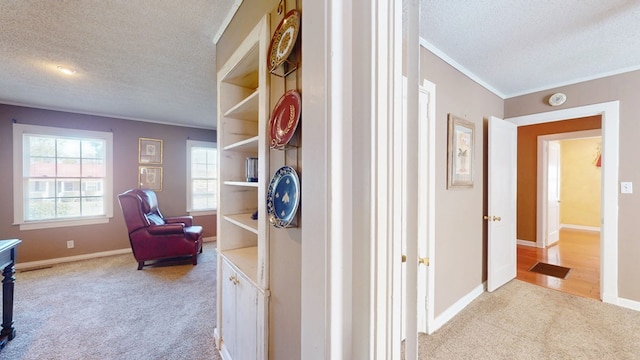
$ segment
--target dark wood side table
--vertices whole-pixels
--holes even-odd
[[[16,248],[22,241],[18,239],[9,239],[7,240],[0,240],[0,267],[2,270],[3,279],[2,280],[2,328],[0,332],[0,350],[11,340],[15,337],[16,333],[13,323],[13,305],[14,293]]]

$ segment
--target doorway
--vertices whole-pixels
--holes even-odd
[[[518,245],[518,266],[517,279],[584,297],[600,300],[600,249],[601,189],[601,129],[580,131],[538,136],[537,217],[536,248]],[[565,278],[557,278],[527,271],[538,262],[566,267],[571,269]]]
[[[619,101],[602,103],[523,116],[507,119],[519,126],[551,122],[597,115],[601,115],[602,131],[602,151],[601,220],[600,245],[600,296],[603,302],[616,303],[618,298],[618,245],[617,241],[618,227],[618,216],[617,212],[618,202],[619,121]]]

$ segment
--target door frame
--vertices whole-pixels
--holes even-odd
[[[537,161],[537,203],[536,207],[537,211],[536,230],[536,247],[541,248],[546,248],[547,244],[545,235],[548,230],[547,217],[548,199],[547,194],[548,190],[547,175],[548,164],[547,159],[547,143],[551,141],[585,138],[602,136],[602,129],[594,129],[592,130],[586,130],[562,133],[538,136],[537,141],[538,146]],[[602,204],[601,206],[601,214],[602,212]]]
[[[529,125],[577,118],[598,115],[602,116],[602,185],[601,189],[602,219],[600,236],[601,260],[600,266],[601,298],[604,303],[618,304],[618,222],[619,140],[619,101],[607,102],[516,117],[505,119],[515,123],[519,126]]]

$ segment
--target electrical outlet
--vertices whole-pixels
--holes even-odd
[[[67,248],[69,249],[74,248],[74,240],[68,240],[67,243]]]

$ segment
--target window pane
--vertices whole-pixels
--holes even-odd
[[[82,196],[103,196],[103,179],[82,179]]]
[[[59,198],[56,203],[57,205],[57,218],[66,217],[77,217],[81,216],[80,198]]]
[[[105,164],[104,160],[100,159],[90,159],[82,158],[82,177],[105,177]]]
[[[105,159],[105,142],[102,140],[94,140],[88,139],[90,140],[84,139],[86,140],[82,140],[82,157],[85,159],[89,158],[92,159]]]
[[[80,147],[81,141],[77,139],[71,139],[57,138],[57,157],[61,157],[80,158]]]
[[[58,158],[57,165],[57,177],[77,177],[81,176],[80,158]]]
[[[56,145],[55,138],[43,136],[25,135],[24,137],[25,145],[24,147],[26,152],[31,156],[42,157],[55,157],[56,153],[55,149]]]
[[[209,178],[213,179],[217,177],[217,167],[215,164],[211,164],[208,168],[207,174]]]
[[[95,216],[104,214],[104,206],[102,197],[87,197],[82,199],[82,216]]]
[[[215,209],[216,199],[215,193],[216,189],[216,180],[192,180],[192,208],[196,210]]]
[[[31,199],[26,203],[25,216],[25,220],[32,220],[51,219],[55,218],[56,213],[55,210],[55,199]]]
[[[198,180],[193,180],[193,184],[194,194],[214,194],[216,191],[216,180],[210,180],[196,179]]]
[[[55,158],[39,157],[31,157],[29,160],[29,165],[27,169],[25,169],[25,176],[30,177],[56,177],[56,162]]]
[[[207,177],[207,165],[205,164],[194,164],[196,163],[192,164],[192,178],[203,178]]]
[[[192,199],[192,206],[193,210],[200,210],[207,209],[207,201],[206,197],[202,197],[200,196],[194,195]]]
[[[215,194],[217,189],[217,180],[210,180],[208,181],[207,182],[207,191],[210,193]]]
[[[192,149],[192,153],[191,158],[193,163],[203,164],[207,163],[208,149],[208,148],[197,147],[193,147]]]
[[[51,179],[28,179],[28,194],[29,198],[51,198],[55,197],[55,180]]]
[[[67,179],[63,180],[57,180],[57,197],[63,198],[66,197],[76,197],[80,196],[80,179]]]

